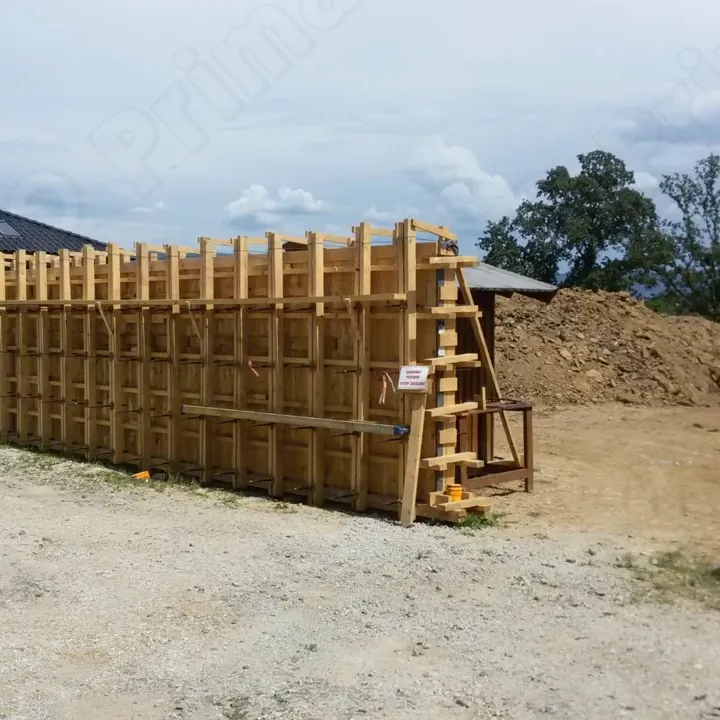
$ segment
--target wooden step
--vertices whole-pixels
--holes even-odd
[[[427,458],[421,460],[420,467],[424,469],[434,469],[445,470],[448,466],[461,463],[473,461],[477,459],[476,453],[472,452],[461,452],[452,454]]]
[[[452,355],[430,358],[423,360],[421,364],[431,366],[431,368],[453,365],[461,363],[476,362],[478,359],[478,355],[474,353],[466,353],[464,354]]]
[[[430,314],[434,316],[477,316],[480,312],[480,307],[473,305],[448,305],[446,306],[434,306],[430,308]]]
[[[466,402],[458,404],[443,406],[429,409],[426,411],[429,417],[435,418],[444,417],[451,417],[455,415],[471,411],[478,409],[478,402]]]

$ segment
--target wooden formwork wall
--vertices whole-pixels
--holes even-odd
[[[0,281],[0,434],[11,441],[138,467],[229,483],[234,488],[257,486],[276,496],[294,492],[319,505],[325,500],[343,500],[358,510],[374,507],[393,510],[402,498],[407,442],[368,433],[352,433],[182,414],[183,404],[408,425],[412,416],[408,398],[392,391],[400,366],[426,362],[434,367],[429,405],[453,406],[457,384],[453,359],[457,338],[454,307],[458,296],[452,262],[439,239],[419,241],[415,234],[434,227],[407,219],[388,231],[361,224],[348,239],[309,233],[302,239],[271,233],[260,239],[238,237],[228,242],[201,238],[197,248],[136,246],[132,254],[111,244],[104,253],[86,247],[82,253],[60,252],[58,256],[20,252],[4,258]],[[458,449],[454,417],[446,415],[425,423],[421,456],[452,455]],[[455,477],[454,466],[420,468],[417,503],[425,505],[428,495]],[[289,239],[295,243],[292,252],[283,246]]]

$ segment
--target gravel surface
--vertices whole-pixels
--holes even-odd
[[[637,540],[555,530],[548,536],[519,527],[494,527],[473,531],[419,523],[407,531],[391,521],[200,490],[133,488],[117,473],[0,447],[0,639],[0,717],[15,720],[167,720],[176,718],[214,720],[390,718],[394,719],[559,718],[720,718],[720,616],[694,605],[655,605],[636,601],[630,572],[614,566],[625,551],[644,552]]]

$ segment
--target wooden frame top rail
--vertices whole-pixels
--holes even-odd
[[[207,416],[229,419],[244,420],[262,423],[291,425],[299,427],[333,429],[348,432],[370,433],[400,437],[409,434],[409,428],[402,425],[393,425],[364,421],[314,417],[226,408],[188,405],[182,405],[180,409],[182,414]]]
[[[200,308],[207,305],[219,307],[287,305],[296,305],[303,306],[318,303],[329,305],[335,305],[345,308],[348,300],[353,304],[372,304],[401,303],[407,300],[406,293],[389,293],[383,294],[339,296],[284,297],[272,298],[263,297],[251,298],[221,298],[191,299],[180,298],[176,299],[163,298],[159,299],[107,299],[97,300],[75,299],[29,300],[0,300],[0,308],[47,307],[73,306],[78,307],[117,307],[122,308],[186,306]]]

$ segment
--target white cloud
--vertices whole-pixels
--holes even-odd
[[[249,220],[255,223],[266,225],[278,222],[281,217],[286,216],[312,215],[326,213],[331,210],[331,205],[321,200],[316,200],[311,192],[303,189],[294,189],[287,187],[280,187],[274,197],[265,186],[256,184],[244,189],[238,198],[226,206],[226,211],[232,220]]]
[[[130,212],[136,214],[152,214],[156,212],[165,210],[167,205],[162,201],[158,201],[151,206],[138,206],[131,209]]]
[[[413,217],[420,218],[420,212],[417,208],[409,206],[400,206],[392,211],[385,211],[377,209],[374,205],[362,211],[362,219],[373,222],[384,223],[390,223],[399,221],[408,218]]]
[[[659,187],[659,180],[652,174],[642,171],[634,173],[636,188],[641,191],[648,191],[653,190]]]
[[[450,210],[471,218],[483,218],[492,217],[511,212],[519,203],[521,198],[517,197],[507,181],[501,175],[493,175],[482,169],[474,152],[468,148],[458,145],[448,145],[441,139],[434,139],[421,148],[410,170],[426,189],[439,195]]]

